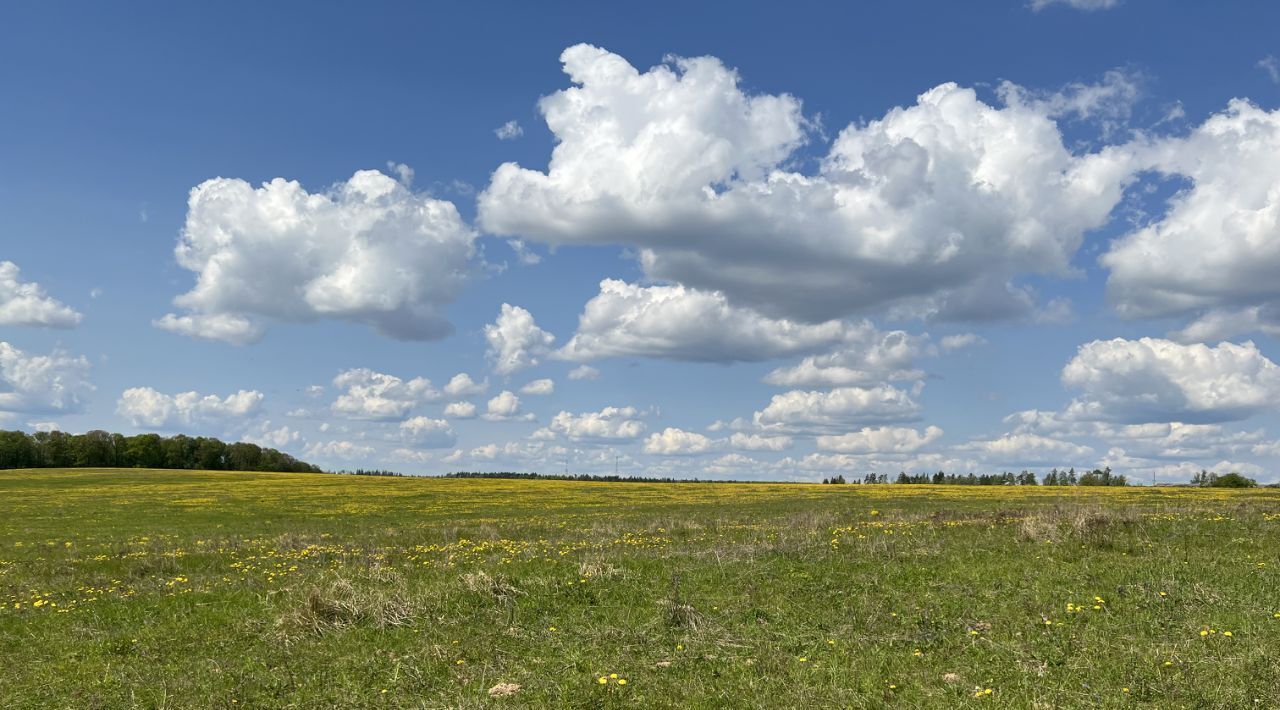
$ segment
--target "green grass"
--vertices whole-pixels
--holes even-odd
[[[1280,491],[579,483],[543,481],[429,480],[213,472],[68,470],[0,472],[0,708],[242,707],[1030,707],[1275,708],[1280,695]],[[507,697],[489,696],[503,682],[521,686]]]

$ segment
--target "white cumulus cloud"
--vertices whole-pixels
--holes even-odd
[[[83,315],[48,295],[38,283],[22,281],[19,266],[10,261],[0,261],[0,325],[13,326],[38,326],[56,328],[70,328],[80,324]]]
[[[1244,100],[1233,100],[1225,111],[1210,117],[1188,135],[1164,138],[1133,147],[1135,165],[1190,181],[1190,187],[1173,195],[1164,214],[1114,242],[1099,261],[1110,270],[1107,294],[1123,317],[1191,316],[1197,320],[1175,336],[1182,341],[1219,339],[1250,331],[1280,332],[1280,233],[1280,110],[1268,111]]]
[[[597,380],[600,376],[600,371],[596,368],[584,364],[570,370],[567,374],[568,379],[573,381],[592,380]]]
[[[310,459],[327,460],[337,459],[349,461],[358,461],[367,462],[376,454],[376,449],[370,445],[344,440],[335,440],[323,442],[316,442],[305,449],[304,456]]]
[[[0,341],[0,412],[40,414],[73,413],[82,411],[87,395],[95,389],[88,378],[91,367],[87,358],[56,350],[48,355],[34,355],[19,349],[7,342]]]
[[[555,384],[553,380],[546,378],[531,381],[521,388],[520,393],[525,395],[544,396],[548,396],[553,394],[555,390]]]
[[[903,331],[882,332],[865,320],[849,329],[844,344],[833,352],[807,357],[798,364],[775,369],[764,378],[765,383],[782,387],[809,387],[820,388],[875,385],[890,380],[920,380],[925,374],[914,367],[915,359],[935,353],[926,336],[911,335]]]
[[[1055,466],[1063,468],[1092,465],[1093,452],[1091,448],[1071,442],[1028,433],[1010,433],[994,439],[976,440],[957,448],[978,453],[988,463],[1012,466]]]
[[[732,448],[751,451],[781,451],[791,448],[793,441],[792,437],[784,435],[774,435],[750,434],[742,432],[734,432],[729,438],[729,443]]]
[[[489,421],[510,421],[514,420],[525,421],[531,421],[535,417],[531,414],[521,412],[521,403],[518,397],[512,391],[505,390],[488,401],[486,411],[482,418]]]
[[[462,401],[458,402],[453,402],[446,405],[443,411],[444,416],[454,419],[468,419],[476,417],[477,413],[477,408],[475,404],[471,402]]]
[[[563,410],[554,416],[546,428],[534,433],[534,438],[550,438],[563,437],[572,441],[595,442],[612,442],[637,440],[645,433],[646,427],[635,407],[617,407],[609,406],[597,412],[586,412],[577,415]]]
[[[531,313],[523,308],[504,303],[495,322],[485,326],[484,331],[488,346],[488,356],[496,373],[506,375],[537,365],[542,357],[550,353],[555,337],[537,326]]]
[[[795,430],[817,430],[846,429],[852,426],[895,423],[913,420],[919,417],[921,408],[907,392],[887,385],[873,387],[841,387],[826,391],[807,391],[795,390],[773,396],[769,404],[762,410],[755,413],[754,422],[760,426],[777,426]]]
[[[1152,422],[1175,422],[1206,423],[1240,420],[1267,409],[1274,409],[1280,400],[1280,367],[1264,356],[1252,342],[1237,344],[1225,342],[1213,347],[1200,344],[1185,345],[1157,338],[1117,339],[1084,344],[1062,372],[1062,383],[1082,393],[1068,408],[1067,413],[1071,418],[1135,423]]]
[[[513,140],[522,136],[524,132],[522,126],[514,119],[508,121],[493,131],[500,140]]]
[[[929,426],[924,431],[903,427],[865,427],[858,431],[835,435],[817,436],[816,445],[820,450],[851,454],[913,453],[942,437],[943,431],[935,426]]]
[[[705,453],[711,450],[714,444],[712,440],[704,435],[667,426],[662,432],[656,432],[650,435],[645,442],[643,449],[645,453],[665,456],[694,455]]]
[[[489,384],[487,378],[481,382],[477,383],[466,373],[458,373],[443,387],[443,392],[450,397],[459,398],[480,395],[484,393],[488,390]]]
[[[366,368],[358,368],[341,372],[332,382],[341,392],[330,408],[336,414],[355,419],[388,421],[404,419],[415,406],[438,400],[441,396],[429,380],[419,377],[408,380]]]
[[[490,232],[556,243],[618,243],[636,247],[646,276],[725,295],[732,304],[754,308],[767,316],[816,323],[890,305],[933,318],[976,319],[1031,315],[1035,294],[1013,282],[1024,274],[1065,275],[1086,231],[1105,224],[1129,175],[1127,161],[1110,150],[1079,156],[1068,150],[1048,108],[1039,104],[987,105],[970,89],[946,83],[921,94],[914,106],[894,108],[881,118],[842,129],[815,172],[795,172],[792,159],[812,128],[794,96],[747,94],[735,72],[713,57],[677,58],[642,72],[619,56],[585,44],[566,49],[561,58],[572,85],[541,100],[540,109],[557,142],[546,173],[509,162],[499,167],[479,199],[479,221]]]
[[[456,434],[447,421],[442,419],[435,419],[423,416],[416,416],[401,422],[398,427],[401,437],[406,441],[422,448],[451,448],[456,442]]]
[[[166,394],[149,387],[127,388],[118,399],[117,413],[128,420],[133,426],[154,429],[169,429],[204,424],[228,425],[237,423],[254,416],[261,411],[264,394],[255,390],[242,390],[221,398],[215,395],[204,395],[191,391],[174,394]]]
[[[680,285],[660,286],[641,286],[607,278],[600,283],[600,293],[587,303],[580,317],[577,332],[561,351],[563,358],[582,361],[608,357],[640,356],[702,362],[755,361],[829,348],[849,337],[851,328],[837,319],[816,325],[770,318],[750,309],[732,307],[722,293],[697,291]]]
[[[410,191],[404,184],[378,171],[365,170],[323,192],[309,193],[297,182],[278,178],[255,188],[242,179],[214,178],[191,190],[184,230],[175,251],[178,264],[196,274],[195,288],[174,300],[188,314],[171,314],[156,321],[158,326],[181,334],[240,343],[250,342],[261,334],[265,322],[304,322],[330,318],[370,325],[380,333],[399,339],[436,339],[452,331],[443,311],[460,290],[473,249],[474,232],[464,223],[453,204]]]

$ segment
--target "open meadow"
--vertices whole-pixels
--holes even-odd
[[[1220,490],[1121,488],[596,483],[136,470],[0,471],[0,706],[7,708],[236,707],[1095,707],[1218,708],[1280,707],[1280,489]]]

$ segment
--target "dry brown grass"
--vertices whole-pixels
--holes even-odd
[[[412,600],[402,584],[397,584],[389,588],[375,587],[365,583],[356,583],[338,576],[325,585],[311,588],[303,601],[279,618],[276,625],[277,635],[287,642],[301,634],[320,635],[358,625],[366,625],[380,629],[410,625],[419,613],[419,605]]]
[[[525,593],[516,587],[504,576],[500,574],[492,576],[482,570],[470,573],[463,574],[460,579],[465,589],[473,594],[477,594],[503,602],[508,602]]]
[[[1112,543],[1116,537],[1128,533],[1138,521],[1133,512],[1094,507],[1076,507],[1072,508],[1055,508],[1030,514],[1022,518],[1019,529],[1021,537],[1026,541],[1055,543],[1074,541],[1095,546],[1103,546]]]

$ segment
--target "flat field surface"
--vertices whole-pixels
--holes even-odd
[[[1280,491],[735,484],[625,484],[129,470],[0,471],[0,708],[547,707],[779,707],[1280,708]]]

